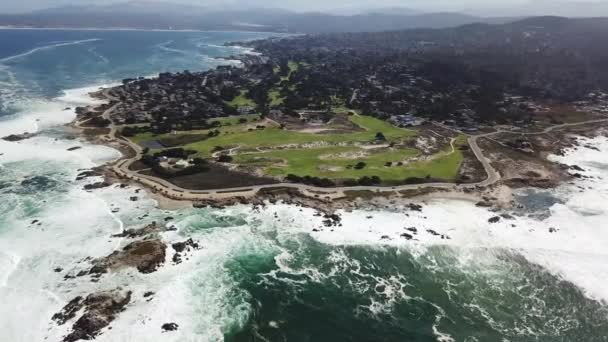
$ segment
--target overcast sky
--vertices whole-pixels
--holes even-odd
[[[563,1],[584,3],[585,7],[593,6],[593,3],[607,5],[608,0],[136,0],[140,2],[151,1],[173,3],[182,3],[206,6],[217,6],[226,5],[232,7],[237,6],[264,7],[281,8],[300,11],[357,10],[366,8],[389,7],[405,7],[425,11],[450,11],[483,12],[494,9],[519,8],[533,9],[544,8],[550,9],[556,7],[556,3]],[[68,5],[80,5],[105,4],[129,1],[127,0],[0,0],[0,12],[21,12]]]

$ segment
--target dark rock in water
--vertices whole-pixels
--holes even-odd
[[[78,174],[76,178],[76,181],[78,181],[89,177],[98,176],[98,174],[96,171],[90,170],[89,171],[85,171]]]
[[[410,227],[405,229],[415,234],[417,234],[418,231],[416,227]]]
[[[184,251],[188,248],[190,247],[194,249],[198,249],[199,247],[198,243],[195,242],[191,239],[189,239],[183,242],[179,242],[172,244],[172,247],[175,251],[180,253]]]
[[[410,210],[415,211],[421,212],[422,210],[422,206],[417,204],[411,203],[410,202],[407,206]]]
[[[170,217],[166,217],[165,220],[167,222],[173,220],[174,220],[174,218],[169,216]]]
[[[406,240],[412,240],[413,238],[413,236],[407,233],[403,233],[402,235],[401,233],[401,237],[406,238]]]
[[[64,111],[68,111],[72,109],[71,107],[68,107],[64,108]]]
[[[577,171],[582,172],[586,171],[584,169],[577,165],[573,165],[569,167],[571,169]]]
[[[64,270],[60,267],[57,267],[53,269],[54,272],[59,273],[63,271]]]
[[[79,271],[76,276],[79,277],[85,276],[90,273],[87,271],[81,270],[83,271]]]
[[[131,198],[130,196],[130,201],[134,201],[132,202],[138,201],[139,198],[136,196],[132,196]]]
[[[144,298],[147,298],[153,296],[155,293],[151,291],[147,291],[149,292],[145,292],[143,295]]]
[[[386,235],[383,235],[381,238],[381,240],[390,240],[390,236]]]
[[[496,216],[491,218],[487,221],[490,223],[498,223],[500,221],[501,217],[500,216]]]
[[[83,189],[88,191],[89,190],[101,189],[102,188],[109,187],[110,185],[109,183],[105,182],[96,182],[98,183],[88,184],[83,187]]]
[[[39,223],[39,220],[36,219],[30,222],[32,223],[29,224],[33,225]]]
[[[138,229],[128,229],[119,234],[112,235],[112,237],[117,237],[136,238],[145,236],[150,234],[163,232],[169,230],[162,226],[157,224],[156,222],[152,222],[152,223],[142,228]]]
[[[176,264],[178,264],[182,262],[182,254],[180,253],[188,252],[192,250],[196,250],[200,249],[200,248],[199,244],[192,239],[188,239],[187,241],[174,243],[173,242],[172,247],[175,251],[175,253],[172,259],[172,261]]]
[[[434,236],[439,236],[442,235],[437,232],[431,229],[427,229],[426,231],[430,234]]]
[[[550,228],[549,229],[549,233],[556,233],[557,231],[557,229],[552,227]]]
[[[81,309],[84,304],[84,298],[81,296],[77,296],[65,305],[60,312],[57,313],[52,316],[52,320],[56,322],[58,325],[62,325],[76,316],[77,312]]]
[[[596,147],[589,144],[585,144],[584,146],[585,148],[597,151],[600,151],[600,149]]]
[[[166,323],[161,326],[162,330],[166,332],[169,331],[175,331],[178,329],[179,325],[175,323]]]
[[[35,136],[37,134],[27,133],[28,132],[21,134],[14,134],[7,136],[6,136],[1,139],[7,141],[11,142],[15,142],[31,138]]]
[[[82,148],[81,146],[75,146],[77,147],[72,147],[67,149],[67,151],[73,151],[78,150]]]
[[[93,261],[94,266],[87,272],[92,275],[105,273],[109,270],[118,270],[131,267],[135,268],[140,272],[145,274],[154,272],[164,262],[166,253],[166,245],[158,238],[135,241],[129,244],[119,251],[116,251],[106,257]]]
[[[481,202],[477,202],[476,205],[478,207],[486,207],[484,208],[492,207],[492,203],[491,203],[487,201],[479,201]]]
[[[509,220],[513,220],[515,219],[512,215],[505,213],[500,215],[503,219]]]
[[[131,291],[123,292],[120,288],[115,290],[90,294],[84,299],[80,296],[73,299],[58,313],[53,316],[52,320],[61,325],[74,318],[81,309],[85,309],[83,315],[73,324],[71,333],[63,338],[62,342],[74,342],[80,340],[91,340],[97,337],[103,328],[107,327],[111,322],[115,320],[118,314],[123,311],[126,305],[130,302],[131,296]]]
[[[326,214],[325,213],[323,222],[324,226],[329,227],[338,226],[341,222],[341,217],[337,214]]]

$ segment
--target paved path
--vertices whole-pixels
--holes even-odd
[[[509,133],[527,135],[545,134],[558,129],[595,123],[608,122],[608,119],[591,120],[583,122],[551,126],[539,132],[527,132],[499,131],[477,135],[468,135],[468,143],[473,153],[483,166],[487,175],[486,179],[480,182],[471,184],[435,183],[414,184],[391,187],[381,186],[366,186],[323,188],[303,184],[285,183],[205,190],[200,191],[182,188],[163,179],[151,176],[143,175],[129,169],[131,165],[142,157],[143,151],[140,146],[124,138],[116,138],[116,128],[110,114],[119,106],[119,102],[105,111],[102,116],[112,122],[108,138],[129,147],[137,154],[131,158],[121,160],[112,165],[112,170],[121,177],[146,185],[168,197],[175,199],[188,200],[203,200],[227,198],[241,196],[251,196],[263,189],[275,188],[279,187],[295,189],[306,194],[331,197],[342,197],[346,191],[397,192],[411,190],[418,190],[428,188],[451,189],[470,189],[489,186],[498,182],[501,178],[500,174],[490,163],[477,143],[478,139],[488,137],[502,133]],[[109,100],[119,101],[107,91],[103,93]]]

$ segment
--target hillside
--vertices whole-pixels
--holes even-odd
[[[458,13],[429,13],[421,14],[405,11],[395,11],[391,13],[386,10],[353,15],[335,15],[323,13],[297,13],[277,9],[255,8],[226,8],[222,9],[160,3],[127,2],[127,3],[98,6],[72,6],[55,8],[22,14],[0,15],[0,26],[55,28],[59,27],[76,28],[118,28],[163,29],[226,30],[245,30],[279,32],[316,33],[347,32],[373,32],[417,28],[442,28],[458,26],[475,22],[496,21]],[[510,19],[499,19],[499,21],[505,21]]]

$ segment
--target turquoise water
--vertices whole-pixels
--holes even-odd
[[[277,204],[258,211],[242,206],[222,210],[202,209],[159,210],[153,201],[133,187],[122,189],[114,187],[89,193],[81,190],[86,181],[73,181],[79,171],[119,157],[117,151],[67,138],[61,126],[74,116],[63,108],[87,102],[86,91],[65,90],[113,83],[127,77],[148,76],[162,71],[205,70],[221,63],[213,57],[233,55],[244,50],[219,46],[225,42],[266,37],[263,33],[0,30],[0,132],[40,131],[40,136],[17,143],[0,142],[0,303],[0,330],[5,341],[59,341],[68,329],[51,324],[50,317],[72,297],[119,286],[134,291],[134,300],[98,341],[547,341],[608,341],[608,311],[603,282],[607,271],[605,207],[585,208],[584,203],[601,203],[607,199],[606,185],[594,184],[595,191],[582,194],[567,189],[546,196],[559,200],[535,201],[526,209],[541,212],[544,219],[522,217],[490,227],[486,218],[496,215],[469,203],[442,201],[426,204],[423,213],[367,212],[344,213],[344,227],[312,233],[321,223],[311,210]],[[163,222],[168,215],[179,231],[162,235],[167,242],[195,238],[204,248],[188,255],[179,266],[169,261],[157,272],[147,276],[126,270],[111,274],[94,283],[84,280],[63,280],[63,276],[87,268],[87,258],[105,256],[125,242],[108,237],[124,228],[139,227],[152,221]],[[399,241],[399,234],[412,225],[419,228],[418,241]],[[434,240],[425,230],[432,229],[451,235],[452,241]],[[177,332],[161,333],[160,324],[174,321],[180,326]],[[152,301],[142,300],[145,291],[156,292]],[[551,235],[547,231],[549,226],[559,228],[560,233]],[[71,153],[66,150],[75,145],[84,147]],[[135,195],[141,198],[135,203],[128,198]]]

